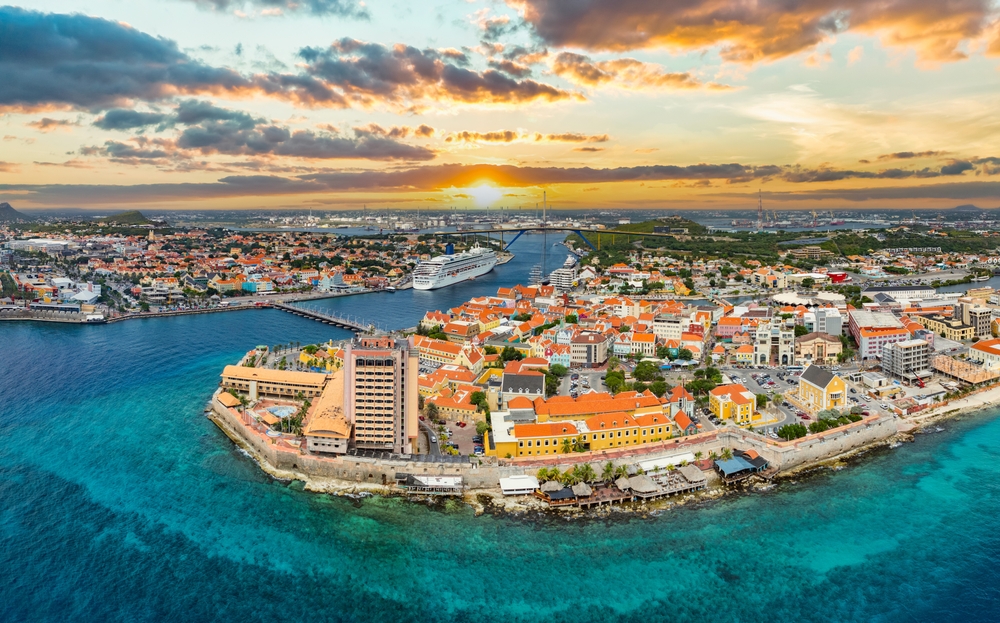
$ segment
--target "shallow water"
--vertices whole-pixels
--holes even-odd
[[[779,485],[773,491],[663,512],[655,516],[572,521],[480,516],[457,502],[431,508],[397,499],[368,498],[355,507],[350,500],[306,493],[297,485],[270,481],[201,414],[223,367],[257,344],[318,341],[347,334],[276,310],[243,312],[123,322],[103,327],[0,323],[0,611],[2,621],[551,621],[989,621],[999,619],[997,563],[1000,559],[1000,419],[990,413],[943,425],[946,431],[872,455],[840,471]]]

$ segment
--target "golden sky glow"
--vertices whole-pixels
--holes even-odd
[[[17,207],[136,206],[208,208],[309,207],[534,207],[544,193],[557,208],[755,208],[758,188],[771,208],[945,208],[967,203],[1000,208],[1000,10],[994,0],[803,0],[799,2],[696,0],[689,2],[527,0],[428,2],[328,0],[92,0],[84,13],[67,0],[37,0],[26,6],[0,8],[0,199]]]

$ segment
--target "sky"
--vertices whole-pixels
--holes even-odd
[[[0,9],[0,199],[17,207],[227,208],[532,208],[546,199],[552,208],[755,209],[760,195],[766,209],[948,208],[963,204],[1000,208],[1000,0],[72,0],[34,0]]]

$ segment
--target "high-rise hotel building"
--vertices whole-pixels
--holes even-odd
[[[391,337],[358,336],[345,347],[344,360],[344,414],[353,427],[354,446],[359,449],[381,450],[396,453],[409,454],[413,452],[415,440],[418,434],[418,352],[410,349],[407,340],[395,340]]]

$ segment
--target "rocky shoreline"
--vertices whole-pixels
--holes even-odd
[[[670,510],[712,503],[727,496],[751,494],[770,491],[784,482],[795,483],[816,475],[847,468],[879,450],[895,448],[914,440],[914,435],[940,422],[990,410],[1000,398],[1000,387],[995,387],[929,412],[898,421],[896,434],[830,457],[810,462],[779,472],[769,480],[753,477],[738,486],[725,486],[716,478],[711,478],[707,489],[664,499],[620,504],[589,509],[570,507],[553,508],[533,496],[506,497],[498,488],[474,489],[466,492],[459,500],[479,515],[531,520],[604,519],[615,517],[652,517]],[[277,469],[211,412],[210,417],[244,454],[256,463],[262,471],[276,480],[285,482],[298,481],[303,483],[303,489],[309,492],[349,498],[359,503],[364,498],[373,496],[406,498],[409,502],[438,507],[442,498],[425,495],[409,495],[382,484],[353,482],[304,474],[299,471]]]

